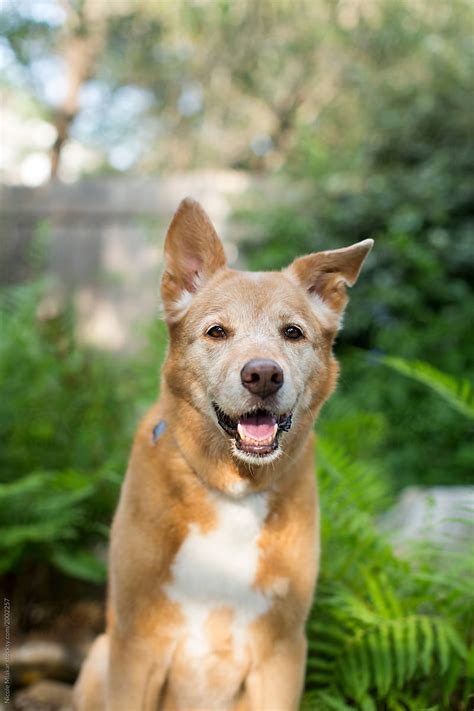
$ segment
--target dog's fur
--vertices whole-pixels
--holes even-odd
[[[319,410],[334,388],[339,370],[331,350],[347,299],[345,287],[353,285],[373,242],[369,239],[344,249],[317,253],[297,259],[283,272],[258,273],[238,272],[226,268],[223,247],[200,204],[188,199],[182,202],[170,225],[166,241],[162,295],[170,337],[169,352],[164,366],[160,400],[147,414],[138,429],[112,530],[107,632],[94,642],[74,692],[78,711],[232,711],[288,711],[297,709],[303,685],[306,649],[304,628],[313,595],[319,560],[318,509],[314,470],[312,425]],[[217,415],[224,413],[234,422],[256,407],[293,420],[289,432],[282,427],[264,455],[238,446],[239,438],[225,430]],[[244,364],[255,358],[270,359],[281,367],[285,380],[277,391],[266,397],[248,391],[239,377]],[[218,325],[226,331],[218,337],[212,327]]]

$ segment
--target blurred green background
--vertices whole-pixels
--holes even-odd
[[[206,171],[233,171],[251,181],[231,200],[229,243],[234,244],[238,267],[278,269],[300,254],[375,238],[375,247],[354,290],[336,350],[343,369],[337,393],[325,408],[317,428],[323,523],[322,580],[309,628],[310,648],[305,709],[471,709],[474,699],[472,510],[459,511],[468,545],[415,541],[401,553],[380,530],[379,519],[405,487],[473,485],[474,449],[472,445],[474,354],[473,324],[474,226],[474,10],[468,0],[281,0],[93,1],[5,1],[0,16],[0,90],[3,106],[3,215],[11,186],[25,186],[35,192],[95,180],[120,181]],[[63,286],[50,309],[59,279],[48,257],[51,225],[43,218],[34,223],[20,253],[5,248],[1,254],[14,266],[2,269],[0,364],[0,567],[8,594],[15,602],[17,629],[25,633],[37,625],[31,611],[43,604],[42,624],[47,624],[66,599],[102,595],[107,534],[137,420],[157,395],[159,370],[166,348],[166,331],[159,319],[137,319],[133,331],[138,347],[111,353],[81,339],[74,292]],[[6,245],[21,227],[21,213],[2,219]],[[146,223],[153,242],[161,222]]]

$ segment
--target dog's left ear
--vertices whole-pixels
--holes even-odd
[[[226,260],[222,244],[208,216],[199,203],[190,198],[185,198],[180,204],[169,227],[164,245],[165,267],[161,284],[161,293],[168,323],[174,323],[181,319],[191,302],[193,295],[211,275],[226,264]]]
[[[335,330],[339,328],[343,312],[348,300],[346,287],[355,285],[363,264],[374,243],[372,239],[367,239],[345,248],[315,253],[296,259],[286,270],[289,277],[299,282],[308,292],[323,321],[329,330]]]

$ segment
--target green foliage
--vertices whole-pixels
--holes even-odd
[[[367,434],[367,416],[362,413],[361,422],[348,414],[339,430],[327,419],[317,446],[318,474],[322,513],[322,550],[321,575],[315,601],[308,625],[309,650],[303,711],[355,709],[385,711],[448,709],[468,710],[474,698],[474,589],[471,582],[474,559],[472,549],[453,551],[451,547],[422,541],[412,545],[404,557],[398,556],[376,527],[377,516],[386,505],[388,495],[387,481],[360,453],[356,464],[352,458],[352,449],[356,440],[366,453],[374,449],[373,434]],[[421,379],[468,418],[472,418],[468,387],[426,365],[386,357],[383,362],[404,374]],[[468,530],[472,525],[472,512],[462,513],[459,520]],[[349,443],[349,453],[343,453],[343,443]],[[378,436],[383,438],[383,429],[378,429]]]
[[[309,650],[303,711],[355,709],[397,711],[409,709],[457,709],[467,711],[474,695],[473,654],[474,591],[468,582],[474,565],[472,551],[454,553],[430,543],[412,546],[408,555],[400,558],[376,528],[376,517],[389,496],[385,479],[363,460],[356,464],[341,450],[347,428],[340,439],[335,434],[321,436],[317,446],[318,472],[322,514],[322,551],[321,576],[314,605],[308,625]]]
[[[50,562],[67,574],[94,582],[102,582],[105,576],[105,566],[87,550],[97,537],[104,534],[98,521],[91,524],[86,512],[95,510],[92,499],[100,495],[100,488],[109,483],[115,488],[118,481],[111,479],[108,483],[105,475],[99,478],[76,472],[65,470],[58,472],[32,472],[13,482],[0,485],[0,509],[1,515],[0,538],[0,573],[4,573],[22,564],[24,560],[33,559]]]
[[[2,289],[0,309],[2,337],[0,341],[0,434],[4,444],[0,451],[0,573],[17,569],[25,563],[35,561],[52,565],[68,575],[95,582],[105,580],[105,566],[92,551],[104,544],[127,459],[134,427],[145,402],[150,402],[156,394],[158,370],[164,347],[163,331],[157,333],[145,359],[129,364],[78,344],[74,334],[74,314],[71,305],[58,306],[52,296],[52,285],[44,282]],[[135,368],[139,375],[131,379]],[[153,372],[153,387],[149,375]]]
[[[422,383],[426,385],[441,396],[452,407],[470,419],[474,419],[474,393],[471,383],[465,379],[460,381],[445,373],[441,372],[427,363],[421,361],[409,362],[400,358],[386,356],[381,359],[383,363],[406,376]]]

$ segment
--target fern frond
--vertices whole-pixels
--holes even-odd
[[[332,711],[353,711],[353,707],[348,705],[345,701],[343,697],[337,694],[337,692],[329,692],[321,691],[316,695],[316,699],[318,699],[326,704],[326,707]]]
[[[389,619],[400,615],[400,606],[393,593],[393,589],[388,583],[386,577],[382,574],[376,576],[365,571],[364,578],[368,596],[372,607],[378,615]]]
[[[357,664],[356,655],[353,653],[346,655],[344,665],[341,666],[340,671],[340,676],[343,688],[349,696],[358,700],[364,696],[367,690],[370,680],[370,676],[368,673],[368,667],[365,671]]]
[[[380,700],[386,699],[390,693],[403,689],[411,680],[429,677],[436,668],[441,676],[452,666],[454,659],[467,661],[468,651],[460,637],[447,620],[426,615],[410,615],[396,619],[388,619],[375,616],[368,623],[366,618],[361,619],[358,608],[353,613],[355,624],[353,631],[347,630],[337,656],[329,655],[325,658],[317,655],[313,660],[310,655],[308,681],[318,685],[343,689],[347,698],[354,699],[359,705],[368,695]],[[346,619],[349,613],[347,609],[340,614]]]
[[[47,481],[48,475],[43,472],[34,472],[17,480],[5,483],[0,483],[0,503],[7,502],[10,497],[18,496],[23,497],[30,496],[41,490]]]
[[[405,623],[406,633],[405,631],[407,661],[406,665],[407,669],[407,679],[411,679],[415,673],[418,659],[417,630],[417,619],[413,616],[411,616],[406,619]]]
[[[339,443],[332,438],[325,436],[318,439],[316,450],[316,457],[320,474],[319,478],[322,491],[330,488],[331,496],[340,502],[346,500],[348,504],[352,503],[356,508],[372,512],[378,511],[386,500],[386,487],[380,477],[375,475],[368,465],[351,460]]]
[[[377,711],[377,708],[373,699],[369,696],[364,696],[359,702],[360,707],[361,711]]]
[[[426,362],[420,361],[409,361],[402,358],[391,356],[383,356],[379,359],[383,364],[408,377],[427,386],[439,395],[452,407],[469,419],[474,419],[474,390],[472,384],[466,379],[460,380],[435,368]]]
[[[420,657],[421,666],[425,674],[429,674],[432,663],[434,644],[434,637],[433,628],[428,619],[424,617],[422,617],[419,622],[422,633],[422,638],[423,638]]]
[[[405,627],[402,625],[394,625],[392,630],[393,638],[393,644],[395,665],[394,666],[397,686],[401,689],[408,675],[408,671],[407,656],[405,650]]]

